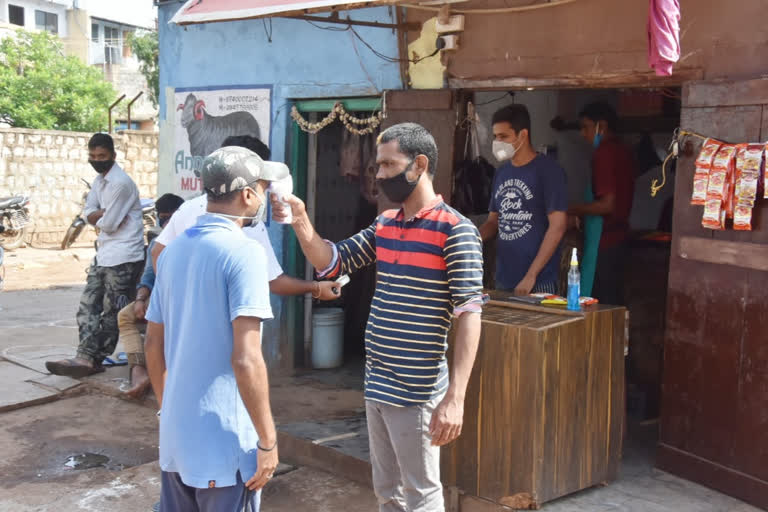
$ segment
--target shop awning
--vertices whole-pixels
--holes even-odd
[[[170,21],[180,25],[225,21],[229,21],[278,16],[298,16],[318,12],[325,12],[396,4],[404,0],[374,0],[370,1],[350,0],[188,0]]]

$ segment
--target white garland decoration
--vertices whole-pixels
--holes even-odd
[[[310,122],[303,118],[303,117],[294,105],[291,110],[291,117],[299,126],[304,131],[310,133],[315,134],[332,123],[338,118],[348,131],[359,136],[374,133],[381,123],[383,117],[381,111],[367,118],[359,118],[347,112],[342,103],[336,103],[330,113],[323,120],[316,122]]]

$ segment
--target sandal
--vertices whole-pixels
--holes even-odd
[[[105,368],[99,364],[92,367],[80,363],[74,359],[67,359],[59,361],[50,361],[46,362],[46,368],[51,374],[76,378],[82,378],[91,375],[104,372]]]

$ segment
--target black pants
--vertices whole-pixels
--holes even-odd
[[[593,288],[593,296],[598,299],[601,304],[625,306],[624,289],[624,279],[625,265],[628,255],[628,249],[625,243],[616,247],[599,249]]]

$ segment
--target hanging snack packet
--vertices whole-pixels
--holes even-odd
[[[719,199],[726,202],[728,196],[729,184],[733,178],[733,174],[735,171],[735,162],[738,145],[726,144],[720,147],[712,162],[707,190],[707,199]]]
[[[761,171],[764,148],[763,144],[748,144],[740,154],[741,158],[737,158],[737,177],[735,187],[736,204],[739,205],[753,207],[757,196]]]
[[[768,169],[764,169],[763,171],[764,175],[764,198],[768,200]],[[768,143],[766,143],[764,150],[765,156],[766,154],[766,159],[768,159]]]
[[[734,213],[734,230],[740,230],[751,231],[752,229],[751,221],[752,221],[753,208],[748,206],[736,205]]]
[[[725,221],[726,213],[723,207],[723,202],[718,199],[708,199],[705,203],[704,211],[702,219],[702,226],[709,229],[717,230],[721,230],[725,229]]]
[[[695,163],[695,171],[691,204],[698,205],[704,205],[706,200],[709,177],[713,159],[723,143],[714,139],[706,139],[703,145]]]
[[[763,155],[765,148],[763,144],[748,144],[744,149],[740,151],[737,160],[736,181],[734,195],[735,208],[734,215],[734,230],[752,230],[752,224],[753,209],[757,196],[761,171],[763,163]]]

